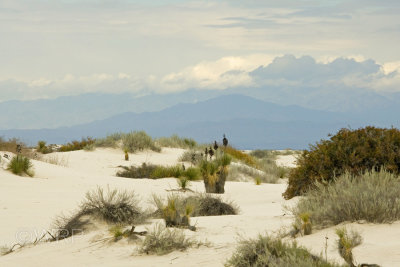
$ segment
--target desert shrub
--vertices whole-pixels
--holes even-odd
[[[58,240],[70,237],[75,233],[80,232],[86,229],[88,225],[93,224],[93,219],[101,220],[107,223],[114,224],[130,224],[139,223],[145,220],[146,216],[139,206],[139,202],[134,192],[133,191],[119,190],[115,189],[110,191],[109,187],[106,192],[99,187],[95,190],[87,192],[84,200],[81,204],[78,211],[70,217],[59,217],[55,223],[56,228],[58,229],[54,236],[54,240]]]
[[[157,166],[153,172],[151,174],[151,178],[160,178],[173,177],[178,178],[182,176],[184,171],[182,167],[182,166],[177,165],[175,166]]]
[[[361,235],[357,232],[353,231],[349,233],[348,232],[346,228],[340,228],[336,229],[336,234],[339,238],[337,242],[338,246],[339,253],[344,260],[352,267],[353,267],[357,266],[353,264],[354,260],[352,252],[353,248],[354,248],[362,243],[362,239]]]
[[[183,203],[178,203],[179,199],[180,198],[173,195],[169,195],[167,199],[167,204],[164,206],[162,206],[161,213],[167,227],[186,227],[190,229],[195,230],[195,228],[190,226],[190,216],[193,210],[193,207],[188,204],[185,204],[183,208],[177,205],[181,204]]]
[[[193,139],[189,138],[184,138],[180,137],[177,135],[173,135],[170,137],[162,137],[157,139],[156,142],[159,146],[164,147],[183,148],[188,149],[192,149],[196,147],[197,146],[197,142]]]
[[[190,181],[198,180],[201,179],[201,176],[199,168],[195,167],[188,167],[182,174],[182,176],[187,178]]]
[[[62,145],[59,149],[60,152],[64,152],[80,150],[84,149],[84,147],[88,146],[92,146],[90,145],[94,144],[95,140],[90,137],[86,137],[88,138],[82,138],[82,140],[80,141],[75,140],[66,144]]]
[[[38,141],[37,149],[36,150],[41,153],[44,154],[52,153],[53,151],[52,147],[51,146],[47,146],[45,141]]]
[[[279,180],[279,176],[274,172],[267,172],[263,170],[259,170],[249,166],[245,165],[236,165],[236,164],[230,166],[229,171],[227,178],[228,181],[241,181],[246,180],[249,178],[253,180],[257,179],[261,184],[261,182],[266,183],[275,183]]]
[[[241,267],[255,266],[258,267],[266,266],[271,267],[290,266],[307,267],[327,267],[340,266],[333,263],[326,262],[326,261],[319,257],[312,255],[306,248],[300,247],[294,242],[290,243],[286,243],[278,237],[273,237],[266,235],[259,235],[256,239],[241,240],[235,252],[224,266]]]
[[[0,137],[0,151],[6,151],[15,153],[16,152],[16,148],[18,144],[22,144],[21,143],[17,138],[11,138],[7,140],[6,140],[2,137]]]
[[[256,158],[260,159],[265,158],[269,158],[274,159],[276,158],[276,154],[275,151],[271,150],[254,150],[250,152],[250,155]]]
[[[160,152],[161,148],[157,146],[153,140],[146,132],[142,131],[134,131],[123,135],[122,141],[123,149],[127,149],[129,153],[133,153],[137,151],[141,151],[147,149],[148,149],[152,150],[156,152]]]
[[[289,175],[289,182],[288,187],[284,194],[286,199],[303,194],[315,186],[316,182],[331,182],[336,177],[348,172],[354,175],[359,175],[366,171],[373,170],[379,171],[383,166],[388,172],[399,173],[400,163],[400,131],[394,128],[388,129],[377,128],[369,126],[355,130],[342,129],[328,140],[322,140],[315,145],[310,146],[310,150],[305,150],[297,160],[298,167],[294,168]]]
[[[108,147],[115,148],[118,146],[118,142],[123,139],[124,134],[122,133],[115,133],[113,134],[108,135],[104,138],[97,138],[94,143],[95,147]]]
[[[241,161],[248,165],[253,167],[257,167],[257,163],[254,158],[250,155],[245,153],[230,146],[227,146],[224,150],[226,154],[227,154],[231,156],[236,159]]]
[[[400,219],[400,199],[398,193],[400,190],[400,181],[397,176],[386,171],[382,170],[379,172],[374,171],[367,172],[361,176],[354,176],[349,173],[344,174],[333,183],[327,185],[317,184],[316,189],[308,192],[305,197],[300,199],[298,203],[291,211],[297,216],[306,213],[310,213],[313,224],[323,226],[336,225],[342,222],[364,220],[375,223],[386,223],[395,221]]]
[[[96,148],[94,143],[92,143],[85,145],[83,148],[83,150],[88,151],[94,151],[95,149]]]
[[[59,154],[52,154],[44,157],[41,157],[39,160],[47,163],[61,166],[66,167],[68,166],[69,162],[69,157],[62,156]]]
[[[127,167],[125,166],[119,166],[124,169],[122,170],[117,172],[116,175],[120,177],[133,178],[151,178],[152,174],[157,167],[156,165],[150,164],[142,163],[142,165],[138,167],[134,166]]]
[[[33,167],[33,166],[29,158],[25,157],[21,155],[16,155],[18,156],[14,156],[10,161],[7,167],[8,170],[17,175],[21,175],[25,174],[32,177],[34,174],[31,168]]]
[[[175,208],[180,214],[186,214],[186,207],[188,206],[192,208],[190,215],[191,217],[208,216],[231,215],[237,215],[240,209],[232,202],[225,202],[219,197],[208,194],[196,194],[186,197],[181,197],[177,195],[169,195],[168,200],[173,200]],[[157,209],[153,214],[157,217],[162,217],[162,212],[163,208],[167,205],[164,200],[160,198],[153,194],[153,203]]]
[[[183,231],[178,229],[170,229],[166,228],[159,224],[157,224],[153,229],[149,230],[139,249],[140,253],[153,254],[160,255],[164,255],[176,250],[183,251],[193,246],[198,246],[202,243],[193,240],[185,236]]]
[[[227,175],[228,175],[228,167],[231,162],[231,158],[228,154],[224,154],[216,159],[212,161],[203,160],[200,165],[200,171],[204,181],[205,187],[207,193],[224,193],[224,187]]]
[[[200,152],[193,150],[188,150],[184,152],[179,159],[179,161],[184,162],[188,162],[193,163],[191,164],[195,166],[199,165],[203,158],[203,154]]]

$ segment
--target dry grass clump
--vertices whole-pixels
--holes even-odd
[[[21,145],[25,146],[19,139],[15,138],[11,138],[7,140],[6,140],[2,137],[0,137],[0,151],[6,151],[15,153],[17,152],[16,149],[18,144],[23,144]]]
[[[305,248],[297,246],[296,242],[289,243],[285,243],[278,237],[273,237],[266,235],[260,235],[254,239],[242,240],[232,257],[226,262],[225,266],[238,267],[258,266],[259,267],[265,266],[272,267],[288,266],[307,267],[332,267],[341,266],[336,264],[327,262],[319,257],[313,255]]]
[[[200,164],[203,159],[203,155],[201,152],[194,150],[188,150],[184,152],[179,159],[179,161],[184,162],[189,162],[194,166],[196,166]]]
[[[398,174],[400,171],[400,130],[393,128],[388,129],[369,126],[355,130],[347,129],[342,129],[328,140],[322,140],[315,145],[310,146],[310,150],[305,150],[297,160],[298,166],[292,170],[289,176],[289,185],[283,196],[287,199],[304,194],[309,190],[313,188],[316,183],[320,183],[324,181],[333,182],[335,178],[349,171],[352,175],[360,175],[367,171],[374,170],[378,171],[383,168],[390,172]]]
[[[277,183],[280,177],[274,172],[267,172],[256,169],[246,165],[231,165],[229,169],[229,173],[227,177],[228,182],[229,181],[237,181],[246,180],[246,178],[250,178],[259,182],[259,184],[264,183],[270,183],[274,184]]]
[[[58,230],[53,237],[53,240],[58,240],[70,237],[74,234],[81,232],[88,228],[90,225],[95,223],[95,220],[100,220],[110,224],[130,224],[139,223],[145,220],[146,216],[139,206],[139,202],[134,192],[133,191],[119,190],[115,189],[110,191],[109,187],[105,193],[100,187],[95,190],[87,192],[84,200],[80,206],[79,211],[70,217],[61,217],[54,223]]]
[[[90,137],[86,137],[88,138],[82,138],[82,140],[80,141],[75,140],[66,144],[62,145],[59,149],[60,152],[64,152],[80,150],[84,149],[86,147],[92,147],[95,141],[96,140]]]
[[[190,138],[186,138],[180,137],[177,135],[173,135],[169,137],[163,137],[156,139],[155,143],[156,142],[158,146],[164,147],[181,148],[188,149],[192,149],[196,147],[197,146],[197,142],[194,139]]]
[[[296,207],[291,209],[296,216],[306,213],[310,213],[313,224],[323,226],[336,225],[342,222],[364,220],[368,222],[379,223],[389,223],[400,219],[400,200],[399,196],[400,188],[400,181],[397,176],[383,170],[379,172],[374,171],[367,172],[360,176],[354,176],[348,173],[341,176],[333,182],[326,185],[318,183],[315,189],[308,192],[305,197],[300,199]]]
[[[45,141],[38,141],[38,144],[36,150],[41,153],[44,154],[52,153],[53,152],[53,148],[51,146],[47,146]]]
[[[241,161],[250,166],[257,168],[258,166],[256,161],[252,156],[234,148],[230,146],[226,146],[228,147],[224,148],[224,152],[229,155],[236,159]]]
[[[7,167],[7,169],[11,171],[13,173],[21,176],[25,174],[32,177],[34,174],[33,170],[32,169],[33,165],[30,160],[30,159],[21,155],[15,155],[10,161]]]
[[[155,144],[154,140],[145,132],[143,131],[134,131],[123,135],[122,140],[123,149],[125,149],[129,151],[127,152],[133,153],[138,151],[142,151],[146,149],[148,149],[152,150],[156,152],[160,152],[161,148]]]
[[[176,210],[182,214],[186,214],[186,207],[191,207],[191,213],[189,214],[191,217],[208,216],[233,215],[237,215],[239,211],[237,205],[232,202],[227,202],[223,201],[220,197],[207,194],[194,194],[188,197],[184,197],[177,195],[171,195],[167,197],[167,202],[154,194],[152,200],[157,209],[153,214],[157,217],[162,217],[162,211],[168,204],[172,200]]]
[[[170,229],[166,228],[159,224],[157,224],[153,229],[149,230],[144,240],[143,241],[139,250],[140,253],[163,255],[170,253],[173,251],[184,251],[189,248],[195,246],[199,246],[203,244],[199,242],[186,237],[183,230],[177,229]]]

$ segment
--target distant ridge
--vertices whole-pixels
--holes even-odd
[[[284,106],[259,100],[248,96],[236,94],[222,96],[190,104],[179,104],[160,111],[139,113],[127,112],[113,116],[109,118],[75,126],[52,129],[10,130],[0,130],[0,135],[6,137],[17,137],[34,146],[38,140],[45,140],[50,143],[62,143],[87,136],[102,137],[108,134],[121,131],[126,132],[134,130],[144,130],[154,137],[167,136],[174,134],[191,137],[200,142],[210,142],[221,137],[223,133],[228,135],[232,143],[239,148],[246,149],[262,148],[281,149],[285,148],[304,149],[311,143],[327,137],[327,134],[335,132],[341,128],[349,126],[359,127],[365,124],[359,118],[350,116],[344,113],[313,110],[292,105]]]

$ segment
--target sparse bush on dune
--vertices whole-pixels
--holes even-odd
[[[388,172],[399,173],[400,163],[400,130],[394,128],[388,129],[384,129],[369,126],[355,130],[342,129],[328,140],[323,140],[312,146],[301,154],[297,161],[298,166],[292,170],[289,176],[289,185],[283,196],[287,199],[304,194],[318,183],[325,182],[332,182],[335,178],[347,172],[354,175],[359,175],[366,171],[373,170],[378,171],[384,167]]]
[[[305,197],[300,199],[298,203],[291,211],[297,216],[306,213],[310,213],[310,219],[313,225],[325,226],[336,225],[348,221],[352,222],[362,220],[375,223],[389,223],[400,219],[400,200],[399,196],[400,188],[400,179],[395,175],[383,170],[379,172],[368,172],[360,176],[354,176],[349,173],[344,174],[333,182],[326,185],[320,184],[316,184],[316,189],[308,192]]]
[[[194,166],[196,166],[200,164],[200,163],[203,159],[203,155],[201,152],[194,150],[188,150],[184,152],[179,159],[179,161],[184,162],[189,162]]]
[[[225,266],[236,267],[249,267],[247,266],[261,267],[265,266],[272,267],[288,266],[305,267],[338,267],[344,265],[338,265],[334,263],[330,263],[312,254],[305,248],[298,246],[295,242],[287,243],[280,238],[266,235],[260,235],[254,239],[242,240],[231,258],[226,262]]]
[[[224,150],[225,153],[231,156],[236,159],[241,161],[250,166],[257,168],[258,166],[256,161],[252,156],[234,148],[230,146],[227,146]]]
[[[188,138],[179,137],[178,135],[173,135],[170,137],[162,137],[155,140],[157,141],[155,141],[159,146],[164,147],[181,148],[188,149],[192,149],[196,147],[197,146],[197,142],[194,139]]]
[[[61,217],[56,220],[55,225],[58,230],[55,234],[53,240],[59,240],[70,237],[74,234],[80,233],[85,230],[89,226],[94,224],[96,220],[100,220],[110,224],[131,224],[143,222],[146,218],[146,216],[139,206],[139,201],[133,191],[119,190],[115,189],[110,191],[109,187],[106,192],[100,188],[86,193],[86,197],[75,214],[69,217]]]
[[[123,149],[127,149],[129,153],[133,153],[138,151],[142,151],[146,149],[148,149],[152,150],[156,152],[160,152],[161,148],[155,144],[154,140],[145,132],[143,131],[134,131],[123,135],[122,141]]]
[[[354,265],[354,260],[352,251],[353,249],[354,248],[362,243],[362,239],[361,235],[357,232],[353,231],[349,233],[348,232],[346,228],[340,228],[336,229],[336,234],[339,238],[337,242],[338,243],[338,247],[339,253],[344,260],[348,263],[350,267],[356,267],[356,265]]]
[[[64,152],[80,150],[84,149],[86,147],[90,147],[94,144],[95,140],[93,138],[89,137],[85,138],[81,138],[83,139],[80,141],[75,140],[66,144],[62,145],[59,149],[60,152]]]
[[[25,174],[32,177],[34,174],[32,170],[33,165],[32,164],[29,158],[25,157],[21,155],[15,155],[10,161],[7,167],[7,169],[11,171],[13,173],[21,176],[24,174]]]
[[[186,237],[183,231],[179,229],[168,229],[158,223],[154,228],[149,230],[139,250],[140,253],[150,254],[163,255],[167,254],[173,251],[183,251],[189,248],[194,246],[199,247],[202,243]]]
[[[38,141],[38,144],[36,150],[41,153],[44,154],[52,153],[53,151],[52,147],[47,146],[45,141]]]
[[[196,194],[185,197],[177,195],[170,195],[167,200],[173,200],[174,205],[176,210],[181,214],[185,214],[187,205],[192,208],[190,216],[192,217],[207,216],[232,215],[237,215],[240,209],[232,202],[225,202],[219,197],[208,194]],[[162,211],[167,205],[164,200],[153,194],[153,198],[152,200],[157,209],[154,214],[158,217],[162,217]]]
[[[94,143],[95,147],[107,147],[114,148],[118,147],[118,142],[121,141],[124,135],[124,133],[115,133],[113,134],[108,135],[104,138],[97,138]]]

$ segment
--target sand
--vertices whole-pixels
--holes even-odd
[[[231,256],[240,237],[254,237],[260,233],[274,233],[285,227],[289,228],[294,218],[284,209],[284,205],[292,205],[298,200],[285,201],[282,196],[287,184],[263,184],[258,186],[251,182],[226,182],[224,199],[234,201],[240,208],[240,214],[228,216],[193,217],[190,222],[198,227],[196,232],[185,230],[187,235],[202,241],[207,241],[210,245],[192,249],[182,252],[178,251],[162,256],[138,255],[135,244],[130,244],[123,240],[115,243],[101,240],[110,236],[106,227],[84,233],[75,237],[57,242],[45,242],[23,248],[5,256],[0,256],[0,266],[189,266],[223,266],[224,262]],[[150,207],[149,200],[152,193],[167,197],[169,189],[177,188],[176,178],[168,178],[155,180],[147,179],[132,179],[115,177],[119,165],[139,165],[144,162],[165,165],[176,165],[183,149],[163,148],[161,153],[147,151],[130,155],[130,162],[125,161],[123,152],[115,149],[97,149],[91,152],[81,151],[48,154],[47,157],[58,157],[65,167],[40,161],[33,161],[35,173],[33,178],[16,176],[0,167],[0,246],[5,245],[9,246],[22,240],[31,241],[52,227],[52,223],[60,214],[69,214],[76,210],[87,191],[101,187],[134,190],[141,200],[144,207]],[[356,262],[378,263],[384,266],[400,266],[400,253],[398,240],[400,240],[400,221],[392,224],[383,224],[379,225],[354,223],[348,225],[362,232],[365,242],[354,250]],[[313,233],[309,236],[297,238],[299,243],[309,248],[316,254],[324,253],[325,236],[328,235],[328,258],[342,262],[335,246],[336,239],[333,227]],[[294,166],[295,158],[290,155],[278,157],[277,165]],[[198,192],[204,192],[203,182],[192,182],[190,188]],[[149,228],[162,221],[153,219],[149,224],[138,226],[137,230]]]

